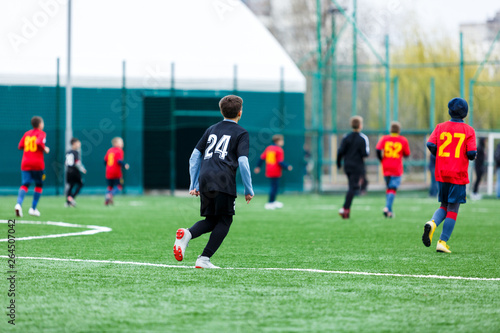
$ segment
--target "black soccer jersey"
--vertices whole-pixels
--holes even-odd
[[[243,127],[232,121],[224,120],[208,128],[198,143],[196,147],[202,154],[202,160],[199,178],[199,182],[200,192],[219,191],[236,196],[236,173],[238,166],[238,157],[243,156],[248,157],[249,149],[249,134]]]
[[[369,142],[368,137],[364,134],[360,132],[355,132],[353,131],[345,136],[342,140],[340,147],[337,153],[337,163],[340,167],[340,163],[343,157],[344,159],[344,169],[349,172],[360,173],[364,172],[364,157],[367,157],[369,154]]]
[[[66,153],[66,159],[65,164],[67,168],[67,173],[79,173],[79,170],[77,166],[79,161],[80,161],[80,153],[76,150],[71,150]]]

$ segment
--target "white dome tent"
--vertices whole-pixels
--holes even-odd
[[[284,69],[285,91],[304,92],[306,79],[280,45],[244,4],[234,0],[104,0],[72,0],[72,84],[81,87],[91,86],[120,87],[122,75],[122,61],[127,61],[127,86],[146,88],[168,88],[170,84],[171,64],[175,63],[176,89],[207,89],[232,90],[236,67],[238,89],[249,91],[280,91],[280,70]],[[35,85],[54,84],[55,58],[61,58],[61,78],[64,85],[66,64],[67,30],[67,1],[57,0],[42,0],[38,1],[8,1],[0,3],[0,27],[3,32],[0,46],[4,51],[0,58],[0,84],[31,84]]]

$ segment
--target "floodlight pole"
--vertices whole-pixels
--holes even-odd
[[[70,141],[73,135],[72,130],[72,93],[71,70],[71,23],[72,23],[71,16],[72,0],[68,0],[68,13],[67,36],[67,67],[66,90],[66,118],[65,141],[65,145],[67,151],[70,147]]]
[[[72,0],[68,0],[68,13],[67,36],[67,67],[66,90],[66,115],[65,138],[65,143],[66,151],[70,149],[70,141],[73,135],[72,126],[72,93],[71,70],[71,24]],[[64,178],[64,187],[63,191],[65,191],[67,183],[65,176]],[[65,169],[63,165],[64,171],[65,175]]]

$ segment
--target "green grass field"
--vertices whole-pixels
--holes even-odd
[[[485,278],[500,278],[500,202],[492,198],[462,205],[450,243],[452,254],[437,253],[434,248],[443,226],[437,228],[431,248],[424,247],[421,241],[423,226],[439,204],[422,193],[401,193],[395,201],[396,219],[385,219],[381,214],[385,196],[374,194],[355,199],[350,221],[343,221],[336,215],[344,196],[280,196],[285,208],[274,211],[264,211],[265,196],[256,197],[248,206],[240,195],[237,201],[237,214],[228,237],[211,261],[218,266],[237,269],[203,270],[161,265],[192,266],[209,238],[205,235],[191,242],[184,261],[179,264],[173,257],[172,248],[177,228],[190,226],[200,218],[197,198],[147,197],[117,197],[115,207],[104,207],[102,197],[80,197],[77,209],[63,208],[63,199],[54,197],[43,197],[40,202],[41,218],[26,217],[22,220],[53,221],[109,227],[113,231],[86,235],[16,241],[17,269],[16,296],[16,327],[9,326],[6,315],[1,316],[0,331],[34,332],[38,331],[65,332],[95,331],[228,332],[500,332],[500,280],[441,279],[425,275]],[[16,238],[84,231],[88,229],[17,223]],[[0,219],[13,218],[14,197],[1,197]],[[0,288],[0,304],[6,314],[8,283],[4,278]],[[347,274],[347,272],[401,274],[405,276]],[[7,238],[7,224],[1,224],[0,238]],[[69,258],[83,261],[58,261],[35,258]],[[313,269],[309,271],[272,270],[263,268]],[[8,271],[7,258],[2,258],[2,271]],[[2,256],[7,256],[7,242],[2,244]],[[26,215],[31,199],[29,194],[24,205]],[[122,262],[162,264],[159,266],[143,265]]]

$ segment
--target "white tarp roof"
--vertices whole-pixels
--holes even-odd
[[[122,61],[126,61],[127,87],[142,88],[169,88],[171,79],[171,63],[175,63],[175,86],[179,89],[233,90],[234,66],[237,65],[238,90],[263,91],[279,91],[281,67],[284,73],[285,91],[304,92],[306,79],[281,46],[244,4],[236,0],[72,0],[72,80],[74,86],[87,87],[122,87]],[[60,57],[61,84],[65,84],[67,35],[67,15],[68,3],[64,0],[1,0],[0,8],[0,84],[54,85],[56,80],[56,59]]]

